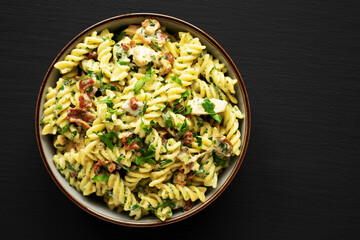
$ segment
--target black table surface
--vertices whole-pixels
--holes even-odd
[[[172,238],[191,239],[219,238],[232,239],[360,239],[360,205],[359,103],[360,81],[359,77],[360,13],[357,1],[226,1],[107,1],[14,1],[4,0],[0,7],[1,42],[0,46],[1,86],[1,136],[1,203],[0,213],[1,239],[34,239],[38,237],[48,237],[52,239],[85,239],[89,238],[106,239],[168,239]],[[57,54],[76,34],[99,21],[114,16],[134,12],[156,12],[180,18],[193,24],[204,30],[220,43],[233,59],[244,79],[250,99],[252,118],[251,138],[244,162],[232,183],[218,199],[203,211],[183,221],[163,227],[138,229],[120,226],[103,221],[83,211],[67,198],[57,187],[45,169],[37,147],[34,125],[35,108],[38,91],[46,71]]]

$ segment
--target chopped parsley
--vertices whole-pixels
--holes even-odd
[[[70,123],[66,124],[62,129],[61,134],[62,134],[66,133],[69,128],[70,124]]]
[[[180,78],[177,76],[171,76],[171,79],[178,84],[182,86],[182,82]]]
[[[215,109],[215,104],[211,102],[208,98],[205,98],[203,102],[200,104],[203,106],[204,110],[210,114],[213,119],[214,119],[219,123],[221,123],[222,119],[220,115],[216,113],[215,114],[214,107]]]
[[[165,113],[164,117],[165,119],[165,123],[167,127],[173,128],[173,125],[172,120],[170,114],[170,110],[169,110]]]
[[[217,166],[224,166],[226,162],[226,160],[219,157],[215,154],[213,154],[214,165]]]
[[[159,163],[160,168],[161,167],[162,167],[168,164],[173,162],[174,161],[170,159],[166,159],[162,161]]]
[[[136,156],[135,154],[135,159],[132,161],[137,165],[144,165],[146,163],[156,164],[155,160],[153,159],[155,156],[155,147],[151,144],[150,144],[147,151],[142,150],[142,155],[140,156]]]
[[[94,133],[98,136],[103,143],[105,143],[108,148],[112,151],[113,151],[114,147],[113,139],[115,138],[119,139],[118,135],[114,132],[105,133],[101,135],[95,132],[92,133]]]
[[[103,174],[101,175],[96,176],[90,179],[93,181],[98,182],[107,182],[109,178],[109,175],[105,174]]]
[[[109,97],[106,99],[100,100],[99,103],[106,103],[106,104],[109,108],[113,108],[113,99],[110,99]]]
[[[152,71],[150,67],[146,70],[145,76],[137,81],[134,86],[134,92],[135,94],[139,94],[140,92],[140,90],[144,84],[150,80],[155,73],[155,71]]]
[[[187,121],[186,118],[180,129],[178,133],[177,134],[178,137],[182,137],[189,128],[187,124]]]

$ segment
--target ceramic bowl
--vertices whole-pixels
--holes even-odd
[[[250,109],[248,97],[243,80],[239,72],[231,58],[226,52],[215,40],[202,30],[182,20],[170,16],[151,13],[136,13],[132,14],[127,14],[110,18],[97,23],[80,33],[69,42],[58,54],[49,68],[43,80],[38,96],[35,120],[36,135],[39,149],[45,167],[56,184],[70,200],[87,212],[101,219],[114,223],[127,226],[143,227],[150,226],[158,226],[177,222],[189,217],[202,210],[220,196],[236,175],[243,160],[248,145],[250,132]],[[242,142],[240,155],[230,161],[230,165],[220,175],[218,181],[218,186],[214,189],[209,187],[206,193],[206,201],[202,203],[198,201],[192,209],[186,212],[175,211],[172,217],[163,222],[151,215],[146,216],[139,220],[135,220],[124,213],[118,213],[109,209],[102,198],[84,196],[69,185],[57,169],[52,159],[55,153],[52,136],[45,136],[41,135],[41,128],[39,125],[39,121],[42,114],[44,105],[46,92],[48,87],[54,86],[60,75],[59,71],[53,67],[54,64],[65,57],[74,48],[76,44],[83,41],[84,37],[89,35],[93,31],[101,32],[101,30],[107,28],[112,32],[131,24],[139,24],[147,18],[156,19],[167,28],[168,32],[190,32],[194,37],[198,37],[202,44],[206,45],[207,51],[224,63],[228,71],[227,74],[232,78],[238,78],[238,83],[236,86],[236,96],[238,100],[238,106],[245,116],[244,120],[240,121],[241,140]]]

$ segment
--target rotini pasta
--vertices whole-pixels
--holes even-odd
[[[54,88],[49,86],[41,122],[43,135],[50,134],[54,135],[54,146],[57,151],[53,158],[55,165],[69,183],[85,196],[93,194],[102,197],[110,209],[127,212],[137,220],[143,216],[152,213],[163,221],[171,217],[176,209],[189,210],[196,201],[206,202],[206,191],[208,187],[216,188],[221,170],[227,166],[232,156],[240,154],[241,142],[239,126],[239,119],[243,119],[244,115],[236,105],[235,88],[236,80],[226,75],[226,66],[206,51],[206,47],[188,32],[179,32],[177,36],[170,35],[155,19],[147,19],[140,25],[131,25],[127,28],[114,34],[105,29],[100,34],[93,32],[74,48],[65,58],[53,66],[59,70],[61,75]]]

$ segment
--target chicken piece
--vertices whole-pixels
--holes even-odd
[[[136,46],[138,47],[134,47],[132,51],[133,56],[133,60],[135,64],[139,67],[140,67],[144,66],[153,61],[153,59],[157,59],[155,57],[155,51],[149,48],[142,46]]]
[[[147,35],[151,35],[155,33],[155,31],[161,27],[160,23],[157,20],[153,19],[146,19],[146,20],[142,22],[142,27],[144,28],[145,32]]]
[[[199,98],[197,97],[189,101],[189,105],[192,107],[192,110],[191,114],[196,115],[208,115],[209,113],[203,108],[202,104],[204,100],[203,98]],[[228,103],[227,101],[216,99],[210,99],[211,102],[215,105],[214,109],[215,113],[217,113],[224,112]]]

